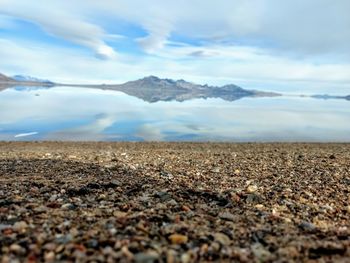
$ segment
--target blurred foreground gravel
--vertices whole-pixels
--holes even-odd
[[[230,262],[350,262],[350,144],[239,144],[175,143],[13,143],[2,142],[0,149],[0,262],[172,262],[206,262],[211,261]]]

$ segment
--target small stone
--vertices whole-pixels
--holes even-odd
[[[100,194],[98,197],[99,202],[101,200],[105,200],[106,199],[106,195],[104,194]]]
[[[219,232],[214,234],[214,239],[223,245],[227,245],[226,246],[230,244],[231,241],[229,237],[226,235],[222,233]]]
[[[212,172],[215,173],[219,173],[220,172],[220,168],[218,167],[216,167],[212,169]]]
[[[55,250],[56,253],[61,253],[65,248],[65,246],[63,245],[59,245]]]
[[[87,245],[85,245],[89,248],[94,248],[92,249],[98,248],[99,242],[95,239],[91,239],[87,241]]]
[[[219,213],[219,218],[222,219],[230,221],[234,221],[235,217],[232,213],[226,212],[221,212],[223,213]]]
[[[24,233],[28,227],[28,224],[24,221],[18,221],[20,222],[16,222],[13,226],[13,230],[17,232]]]
[[[130,252],[127,246],[123,246],[121,250],[124,256],[125,256],[129,259],[128,260],[132,261],[134,259],[134,255]]]
[[[49,198],[49,202],[52,202],[57,200],[58,196],[58,195],[55,194],[53,195]]]
[[[180,234],[173,234],[169,236],[169,240],[170,240],[172,244],[183,244],[188,242],[188,237],[184,235]]]
[[[44,258],[46,263],[47,262],[53,262],[55,259],[55,253],[52,251],[45,253]]]
[[[152,251],[145,253],[139,253],[134,256],[134,259],[136,263],[150,263],[157,262],[159,257],[159,256],[156,252]]]
[[[253,193],[257,191],[258,189],[259,188],[255,185],[249,185],[247,188],[247,192],[249,193]]]
[[[127,214],[126,212],[118,211],[114,211],[113,214],[114,217],[119,218],[124,218],[128,215]]]
[[[23,254],[25,253],[25,249],[20,246],[21,245],[16,244],[12,244],[10,247],[10,251],[16,254]]]
[[[246,200],[247,203],[260,203],[264,200],[263,199],[260,195],[253,193],[249,194],[248,193]]]
[[[299,226],[302,230],[311,231],[316,229],[316,226],[315,225],[311,223],[306,221],[302,221],[299,225]]]
[[[175,177],[169,172],[165,171],[161,171],[160,174],[160,175],[169,179],[173,179]]]
[[[234,172],[235,175],[239,175],[240,174],[240,170],[238,169],[237,168]]]
[[[167,193],[169,192],[159,191],[161,192],[158,192],[154,195],[159,198],[161,198],[159,199],[163,202],[170,200],[172,198],[171,194]]]
[[[181,263],[187,263],[191,262],[191,255],[189,253],[185,253],[181,255]]]
[[[56,236],[56,238],[55,242],[59,244],[66,244],[73,240],[73,236],[70,234],[64,235],[60,234]]]
[[[183,204],[182,209],[183,211],[188,212],[192,210],[188,207],[189,206],[184,205]]]
[[[172,200],[168,201],[168,205],[175,206],[178,204],[174,199],[170,199]]]
[[[168,251],[167,249],[166,256],[166,262],[169,263],[175,263],[176,261],[176,251],[171,249],[169,249]]]
[[[260,243],[255,243],[257,244],[253,244],[251,248],[254,255],[257,259],[260,259],[257,261],[261,261],[263,262],[267,260],[271,255],[271,253],[263,247]]]
[[[65,203],[67,204],[63,204],[61,207],[62,209],[67,210],[73,210],[77,207],[76,206],[70,203]]]
[[[116,234],[117,233],[117,229],[116,228],[113,228],[109,229],[109,232],[112,236]]]

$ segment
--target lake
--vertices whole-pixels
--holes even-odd
[[[234,101],[226,101],[222,99],[195,99],[182,102],[174,101],[161,101],[153,103],[116,91],[89,88],[69,87],[21,87],[17,86],[0,91],[0,140],[46,140],[101,141],[222,141],[243,142],[252,141],[260,142],[271,141],[350,142],[350,101],[339,99],[331,99],[325,100],[306,97],[298,97],[286,96],[274,97],[244,98]]]

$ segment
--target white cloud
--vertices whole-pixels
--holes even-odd
[[[35,4],[24,0],[19,0],[15,1],[4,1],[0,2],[0,14],[4,14],[11,17],[21,19],[35,24],[40,27],[49,34],[89,48],[95,52],[97,56],[102,58],[113,57],[115,54],[112,48],[107,45],[104,41],[105,36],[107,38],[108,34],[104,32],[103,28],[96,24],[90,23],[78,12],[65,3],[56,1],[47,1]]]
[[[158,75],[165,78],[184,79],[198,83],[216,85],[231,83],[235,83],[250,89],[252,83],[260,83],[260,88],[273,90],[269,83],[292,86],[295,90],[300,87],[311,92],[321,90],[321,85],[330,92],[340,92],[349,90],[350,76],[350,64],[321,64],[317,65],[307,60],[300,60],[287,59],[265,53],[261,49],[240,47],[213,46],[199,49],[204,53],[216,55],[198,59],[188,58],[188,54],[195,52],[198,48],[189,46],[171,47],[166,47],[156,56],[148,56],[141,59],[121,54],[116,58],[105,61],[94,58],[83,52],[74,51],[67,48],[55,48],[42,44],[27,42],[19,44],[12,41],[0,39],[0,58],[1,56],[0,67],[3,72],[10,75],[24,73],[41,78],[48,78],[53,81],[67,83],[118,83],[142,77],[148,75]],[[46,63],[50,60],[54,63]]]
[[[151,52],[164,47],[165,42],[174,34],[194,39],[199,39],[209,41],[227,41],[231,43],[244,43],[252,46],[267,45],[282,52],[290,51],[306,55],[311,54],[336,53],[350,53],[350,48],[348,44],[350,40],[350,17],[347,12],[350,8],[350,2],[346,0],[287,0],[283,1],[275,0],[243,0],[229,1],[225,0],[209,1],[194,0],[190,1],[182,0],[175,1],[169,0],[160,1],[156,0],[131,0],[127,1],[115,0],[96,1],[92,0],[78,0],[69,2],[65,1],[53,0],[31,2],[23,0],[1,0],[0,5],[0,13],[5,14],[36,23],[49,33],[68,40],[92,48],[96,53],[100,46],[107,45],[104,41],[106,34],[103,28],[107,20],[110,24],[122,21],[143,27],[149,34],[138,41],[146,51]]]

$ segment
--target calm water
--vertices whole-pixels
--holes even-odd
[[[94,140],[167,141],[308,141],[350,141],[350,101],[338,99],[324,100],[309,98],[286,97],[264,98],[246,98],[231,102],[220,99],[196,99],[183,102],[170,101],[166,102],[149,103],[135,97],[129,96],[120,92],[95,89],[70,87],[36,88],[17,87],[0,91],[0,140]]]

